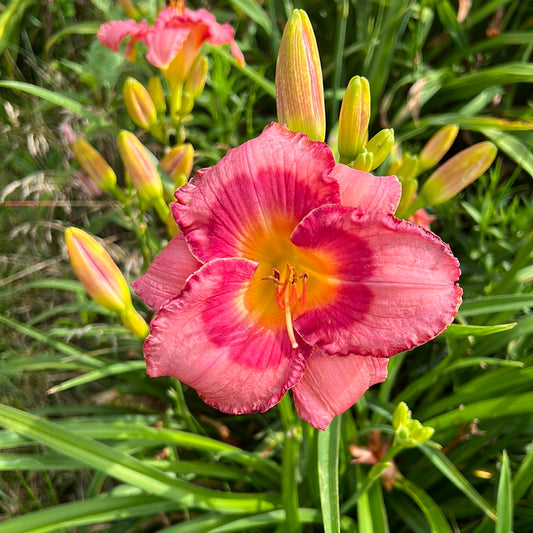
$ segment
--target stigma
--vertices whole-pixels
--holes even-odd
[[[278,308],[284,312],[286,328],[293,350],[299,347],[295,337],[292,315],[296,307],[301,311],[305,306],[308,276],[307,273],[297,273],[292,265],[287,264],[285,276],[282,276],[281,272],[274,268],[272,276],[265,277],[264,280],[270,280],[274,282],[275,296],[275,300]]]

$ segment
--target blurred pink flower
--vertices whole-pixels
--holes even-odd
[[[196,11],[185,8],[179,2],[177,6],[167,7],[160,12],[154,24],[149,27],[144,20],[138,23],[131,19],[123,21],[113,21],[102,25],[98,33],[98,38],[102,44],[114,51],[118,51],[121,43],[128,34],[131,38],[126,49],[126,56],[132,60],[136,42],[141,42],[147,46],[146,58],[154,65],[162,70],[168,78],[171,73],[176,82],[182,82],[186,79],[192,64],[199,53],[204,41],[214,45],[230,44],[232,53],[240,65],[244,65],[244,58],[233,38],[234,34],[233,29],[227,24],[218,24],[212,14],[202,8]]]
[[[237,414],[268,410],[291,388],[299,415],[315,427],[324,429],[333,417],[347,410],[371,385],[386,379],[388,357],[426,342],[444,330],[457,313],[462,291],[455,283],[461,271],[448,246],[430,232],[393,216],[400,197],[400,185],[395,177],[377,177],[336,163],[328,146],[274,123],[259,136],[232,150],[215,166],[199,171],[191,181],[176,191],[173,213],[182,233],[176,236],[134,284],[135,292],[156,311],[144,348],[149,376],[173,376],[197,390],[206,403],[224,412]]]
[[[432,222],[436,219],[436,215],[429,215],[424,208],[420,208],[412,215],[408,219],[409,221],[422,227],[427,230],[430,230],[430,226]]]

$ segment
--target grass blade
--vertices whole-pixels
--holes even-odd
[[[426,492],[417,485],[404,478],[395,482],[395,487],[402,490],[412,498],[417,504],[424,514],[429,524],[432,533],[453,533],[451,528],[439,506],[435,502]]]
[[[511,480],[511,475],[508,456],[506,451],[504,450],[502,454],[501,463],[500,475],[497,493],[497,512],[498,516],[495,529],[495,533],[507,533],[513,530],[512,528],[513,522],[513,494]]]
[[[332,421],[326,430],[318,434],[318,474],[322,512],[324,520],[324,529],[325,533],[335,533],[340,531],[339,495],[338,478],[339,448],[340,428],[342,417],[336,416]]]
[[[478,326],[472,325],[450,324],[443,335],[449,337],[485,336],[490,335],[511,329],[515,327],[517,323],[509,323],[507,324],[502,324],[491,326]]]
[[[52,104],[63,108],[88,119],[100,127],[107,127],[111,125],[105,118],[91,111],[87,105],[56,91],[52,91],[35,85],[24,82],[1,80],[0,87],[8,88],[13,90],[27,93],[38,97]]]
[[[440,472],[454,484],[470,501],[484,512],[492,520],[496,520],[496,512],[492,507],[474,488],[470,483],[459,471],[447,456],[439,450],[432,446],[425,444],[418,447],[431,461]],[[423,424],[430,425],[428,422]]]
[[[181,506],[175,502],[154,495],[116,496],[109,494],[104,494],[96,498],[78,502],[53,506],[46,509],[26,514],[23,516],[10,519],[0,524],[0,533],[39,533],[56,532],[66,529],[73,531],[75,527],[93,524],[99,524],[120,519],[130,519],[136,517],[148,516],[179,509]]]
[[[224,493],[199,487],[172,477],[153,467],[148,466],[141,461],[95,440],[82,436],[77,432],[69,430],[57,424],[28,413],[0,404],[0,420],[3,426],[27,436],[91,467],[104,472],[108,475],[145,491],[167,498],[187,507],[193,507],[229,513],[242,513],[273,510],[278,502],[278,497],[267,494],[238,494]]]

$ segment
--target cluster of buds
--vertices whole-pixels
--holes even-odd
[[[285,27],[279,48],[276,70],[276,97],[278,121],[287,125],[288,129],[304,133],[312,140],[324,141],[326,127],[323,82],[319,53],[313,29],[307,14],[302,10],[294,10]],[[386,158],[394,142],[393,129],[383,129],[368,141],[368,128],[370,117],[370,90],[368,82],[365,78],[355,76],[349,83],[343,100],[339,119],[338,146],[340,162],[360,170],[369,171],[378,167]]]
[[[119,133],[117,142],[119,152],[125,171],[126,181],[132,185],[140,202],[142,209],[154,208],[161,220],[168,224],[169,208],[167,200],[171,200],[171,196],[164,187],[158,166],[173,180],[173,189],[180,187],[186,183],[192,171],[194,155],[194,150],[191,144],[187,143],[179,144],[169,149],[159,162],[146,146],[131,132],[123,130]],[[128,203],[128,198],[118,186],[115,172],[100,153],[82,137],[77,138],[72,134],[71,147],[76,159],[87,176],[101,190],[113,194],[115,198],[124,203]]]
[[[464,150],[448,160],[430,176],[418,193],[418,176],[436,166],[452,145],[458,133],[458,126],[452,125],[443,127],[428,141],[418,157],[410,154],[400,157],[394,143],[394,133],[392,129],[383,129],[369,139],[368,131],[371,115],[371,95],[368,81],[364,77],[356,76],[349,81],[342,103],[339,117],[337,146],[340,162],[358,170],[369,172],[379,167],[392,152],[393,160],[386,173],[397,175],[402,184],[402,197],[396,215],[401,218],[416,217],[416,222],[428,228],[432,218],[422,208],[447,201],[485,172],[493,162],[497,152],[496,146],[489,142],[482,142]],[[285,123],[290,130],[304,133],[313,140],[323,141],[325,137],[325,114],[322,72],[316,40],[309,18],[304,10],[294,10],[285,27],[280,46],[276,70],[276,101],[279,122]]]
[[[369,435],[368,443],[362,447],[354,444],[349,446],[349,452],[354,458],[350,463],[355,464],[364,464],[373,465],[369,474],[370,478],[380,475],[384,486],[387,491],[391,490],[398,479],[402,478],[394,459],[403,449],[416,447],[426,442],[434,433],[434,429],[428,426],[424,426],[417,420],[412,419],[411,412],[405,403],[401,402],[395,409],[392,415],[392,425],[394,429],[394,437],[391,444],[390,437],[384,441],[379,431],[372,431]]]
[[[371,113],[371,98],[369,84],[365,77],[355,76],[350,80],[343,98],[339,117],[338,136],[338,147],[340,162],[348,165],[356,169],[368,172],[375,169],[383,163],[389,154],[394,142],[394,133],[392,129],[382,129],[368,141],[368,130]]]
[[[451,147],[459,132],[458,125],[448,125],[439,129],[426,143],[418,156],[412,154],[396,155],[396,160],[389,166],[387,173],[396,175],[402,183],[402,197],[395,216],[406,218],[414,216],[425,207],[441,204],[452,198],[462,190],[481,176],[491,165],[497,154],[497,149],[495,145],[487,140],[471,146],[461,151],[436,168],[423,184],[418,192],[418,177],[423,173],[430,170],[438,164]]]
[[[115,263],[103,246],[96,241],[92,236],[80,229],[72,227],[65,230],[65,240],[70,262],[77,276],[92,299],[106,309],[119,315],[125,327],[139,338],[144,338],[148,332],[148,326],[144,320],[133,307],[130,292],[126,281]]]
[[[160,77],[156,76],[151,77],[148,81],[147,87],[133,77],[128,77],[123,86],[123,94],[126,111],[134,124],[140,128],[148,132],[161,143],[167,144],[170,133],[176,134],[178,138],[183,138],[183,133],[181,129],[181,124],[192,111],[195,103],[203,91],[207,77],[208,67],[207,57],[199,54],[193,63],[184,83],[170,94],[170,120],[172,127],[170,127],[166,116],[167,109],[165,93]]]
[[[424,426],[417,420],[411,418],[411,412],[405,403],[401,402],[396,407],[392,415],[392,425],[395,431],[393,446],[403,448],[415,447],[427,441],[434,433],[434,428],[428,426]]]

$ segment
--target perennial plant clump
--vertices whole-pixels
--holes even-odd
[[[0,533],[101,529],[121,531],[284,531],[291,532],[464,531],[508,533],[533,530],[530,508],[533,472],[531,366],[531,259],[533,251],[531,188],[530,112],[522,90],[531,80],[527,6],[518,2],[461,2],[457,17],[452,3],[338,2],[338,9],[292,9],[291,2],[241,0],[228,3],[128,0],[94,2],[69,15],[68,4],[9,0],[0,16],[0,55],[9,74],[0,83],[1,96],[10,96],[1,109],[0,128],[9,138],[4,165],[11,177],[0,189],[0,222],[7,223],[3,246],[11,250],[0,262],[0,327],[5,327],[0,405],[0,513]],[[33,121],[61,136],[47,145],[33,130]],[[29,113],[18,93],[48,101]],[[84,21],[98,10],[105,22]],[[27,250],[45,257],[27,261]],[[128,20],[113,20],[121,7]]]

